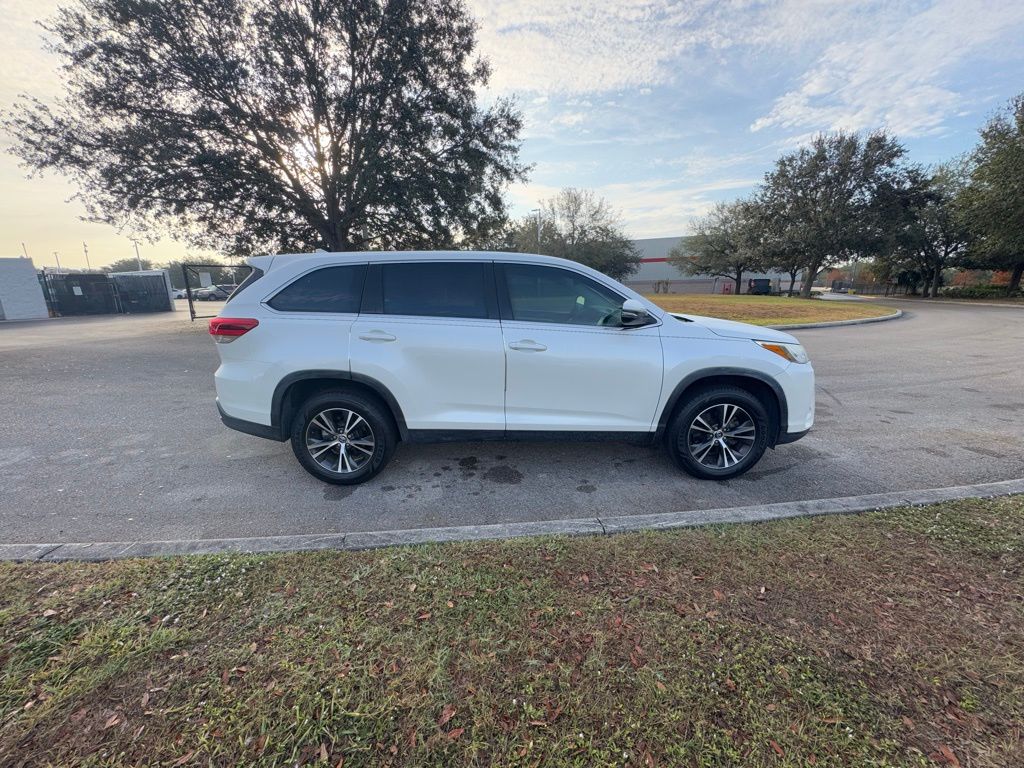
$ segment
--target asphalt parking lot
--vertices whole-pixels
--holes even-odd
[[[819,386],[816,428],[805,440],[770,452],[747,476],[728,482],[696,481],[676,471],[661,451],[622,444],[482,443],[401,446],[390,466],[369,484],[353,488],[323,485],[298,468],[289,446],[232,432],[221,425],[214,406],[213,380],[217,355],[201,321],[191,324],[186,313],[0,324],[0,526],[3,543],[183,539],[353,532],[694,510],[998,481],[1024,476],[1024,309],[905,302],[905,318],[880,324],[797,331],[815,363]]]

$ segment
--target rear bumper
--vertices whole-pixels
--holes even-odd
[[[282,442],[288,439],[288,435],[282,434],[282,430],[278,427],[265,425],[239,419],[226,414],[218,399],[217,406],[220,417],[225,426],[240,432],[251,435],[277,441]]]
[[[780,433],[776,442],[777,445],[785,444],[794,442],[803,438],[811,430],[809,429],[797,432],[782,432]]]

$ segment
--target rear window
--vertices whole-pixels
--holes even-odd
[[[384,314],[438,317],[488,318],[485,278],[486,272],[484,263],[448,262],[383,264],[381,272]]]
[[[299,278],[276,294],[268,303],[273,309],[284,312],[347,313],[356,313],[359,309],[366,265],[360,265],[325,267],[306,274]]]

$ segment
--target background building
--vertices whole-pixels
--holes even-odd
[[[622,282],[642,294],[667,293],[734,293],[734,279],[721,277],[688,275],[683,273],[668,260],[669,253],[679,244],[686,245],[687,237],[667,237],[633,240],[634,244],[640,250],[642,259],[639,270]],[[773,273],[743,272],[743,292],[746,292],[747,280],[754,278],[769,278],[772,282],[773,292],[789,289],[789,274]],[[800,281],[799,275],[793,289],[799,291]]]
[[[0,258],[0,320],[18,320],[47,318],[49,314],[37,272],[31,259],[19,257],[13,258]]]

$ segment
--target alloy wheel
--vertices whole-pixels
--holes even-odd
[[[699,413],[690,424],[686,436],[686,448],[694,461],[707,468],[714,470],[728,469],[742,462],[753,448],[757,434],[756,423],[746,410],[732,403],[721,403],[710,406]]]
[[[374,454],[376,443],[373,431],[365,418],[353,410],[342,408],[328,408],[319,412],[308,422],[305,433],[305,444],[311,458],[327,471],[339,474],[350,474],[363,468]]]

